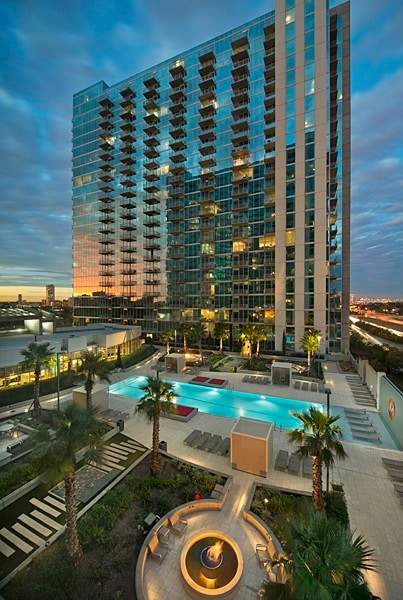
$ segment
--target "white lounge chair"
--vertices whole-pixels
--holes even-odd
[[[154,535],[148,544],[148,549],[150,553],[150,557],[157,562],[161,564],[168,552],[168,545],[158,539],[157,535]]]
[[[188,525],[188,521],[182,518],[181,518],[180,514],[176,513],[169,518],[169,521],[171,528],[172,533],[180,537],[184,532],[186,529]]]

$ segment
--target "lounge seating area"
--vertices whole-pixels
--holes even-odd
[[[250,375],[245,375],[242,380],[243,382],[248,383],[252,383],[262,385],[267,385],[271,383],[271,378],[269,377]]]
[[[219,378],[212,378],[205,376],[197,376],[193,378],[192,378],[189,383],[192,383],[198,385],[202,385],[216,387],[220,387],[222,388],[226,386],[228,382],[227,380]]]
[[[307,457],[301,460],[297,453],[292,453],[290,456],[287,451],[283,450],[279,450],[276,458],[274,467],[276,470],[287,471],[287,469],[289,474],[299,476],[301,471],[301,463],[302,465],[302,476],[308,478],[312,478],[312,461],[311,457]]]
[[[303,391],[312,392],[319,392],[319,386],[317,382],[313,382],[300,380],[295,380],[294,383],[294,389]]]
[[[169,518],[169,523],[170,529],[173,534],[178,536],[180,537],[184,533],[188,526],[188,522],[179,515],[181,514],[176,513]]]
[[[159,539],[156,533],[151,539],[148,544],[148,548],[151,559],[158,563],[162,563],[168,552],[169,548],[167,543]]]
[[[183,443],[194,448],[221,455],[226,456],[229,454],[230,446],[230,438],[223,438],[219,435],[200,431],[202,430],[194,430],[184,439]]]

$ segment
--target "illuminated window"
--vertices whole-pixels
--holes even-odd
[[[285,239],[286,245],[294,245],[295,243],[295,230],[293,229],[291,230],[287,230],[286,233]]]
[[[245,242],[241,241],[235,241],[233,242],[232,251],[235,252],[243,252],[247,249],[247,245]]]
[[[259,238],[259,248],[270,248],[275,246],[275,234],[269,234]]]

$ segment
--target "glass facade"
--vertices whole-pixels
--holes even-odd
[[[340,15],[331,20],[324,0],[276,0],[276,10],[109,88],[103,81],[75,94],[73,109],[73,258],[75,323],[114,322],[141,325],[143,333],[157,338],[161,331],[178,329],[181,322],[205,321],[212,335],[215,322],[227,322],[231,328],[230,347],[238,338],[242,325],[249,322],[264,323],[267,328],[266,350],[282,349],[284,336],[289,350],[297,349],[305,327],[314,326],[322,331],[327,347],[335,351],[343,347],[341,328],[337,326],[342,309],[341,288],[343,231],[334,219],[341,218],[334,204],[343,203],[349,211],[348,185],[342,184],[344,163],[341,148],[347,140],[336,127],[336,142],[329,118],[332,109],[330,69],[344,69],[342,60],[335,66],[330,50],[333,32],[343,26]],[[349,109],[349,101],[339,93],[340,110]],[[315,40],[318,29],[320,37],[324,22],[328,38]],[[336,174],[331,168],[332,156],[338,163]],[[337,238],[338,253],[331,251]]]

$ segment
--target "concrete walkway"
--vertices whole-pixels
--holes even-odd
[[[376,550],[377,573],[367,573],[372,592],[384,600],[403,600],[403,509],[381,461],[382,455],[403,460],[403,453],[396,450],[388,450],[363,444],[343,442],[349,457],[343,462],[338,462],[332,470],[331,481],[344,484],[352,529],[365,538],[368,544]],[[230,474],[234,477],[234,483],[223,511],[207,515],[205,523],[195,522],[189,530],[199,527],[209,528],[214,524],[225,532],[229,532],[238,541],[245,558],[245,586],[238,600],[256,598],[256,592],[263,578],[264,572],[260,570],[256,559],[253,555],[258,534],[249,532],[250,526],[245,524],[241,516],[252,481],[258,480],[265,483],[298,491],[311,491],[311,480],[271,469],[267,478],[260,478],[231,469],[228,458],[197,450],[184,445],[183,441],[194,428],[228,437],[236,421],[199,412],[188,424],[162,418],[160,439],[167,441],[169,453],[205,467]],[[158,589],[164,586],[163,597],[172,600],[181,600],[189,596],[181,595],[183,588],[180,584],[178,558],[180,550],[179,540],[174,542],[165,565],[152,565],[152,571],[145,573],[150,587],[150,600],[158,599]],[[346,377],[331,363],[325,363],[326,385],[332,388],[332,403],[339,406],[353,407],[354,403]],[[146,423],[143,417],[136,415],[125,421],[125,434],[149,447],[151,442],[151,425]],[[292,398],[325,403],[325,394],[310,394],[290,388],[266,386],[263,393]],[[242,383],[242,374],[224,374],[232,388],[261,394],[264,386]],[[110,407],[134,415],[135,400],[110,394]],[[280,448],[290,452],[295,449],[287,440],[287,431],[276,429],[274,433],[274,458]],[[142,366],[130,374],[155,376],[155,371]],[[193,375],[173,375],[168,377],[163,378],[187,382]],[[121,373],[115,378],[120,380],[131,375]]]

